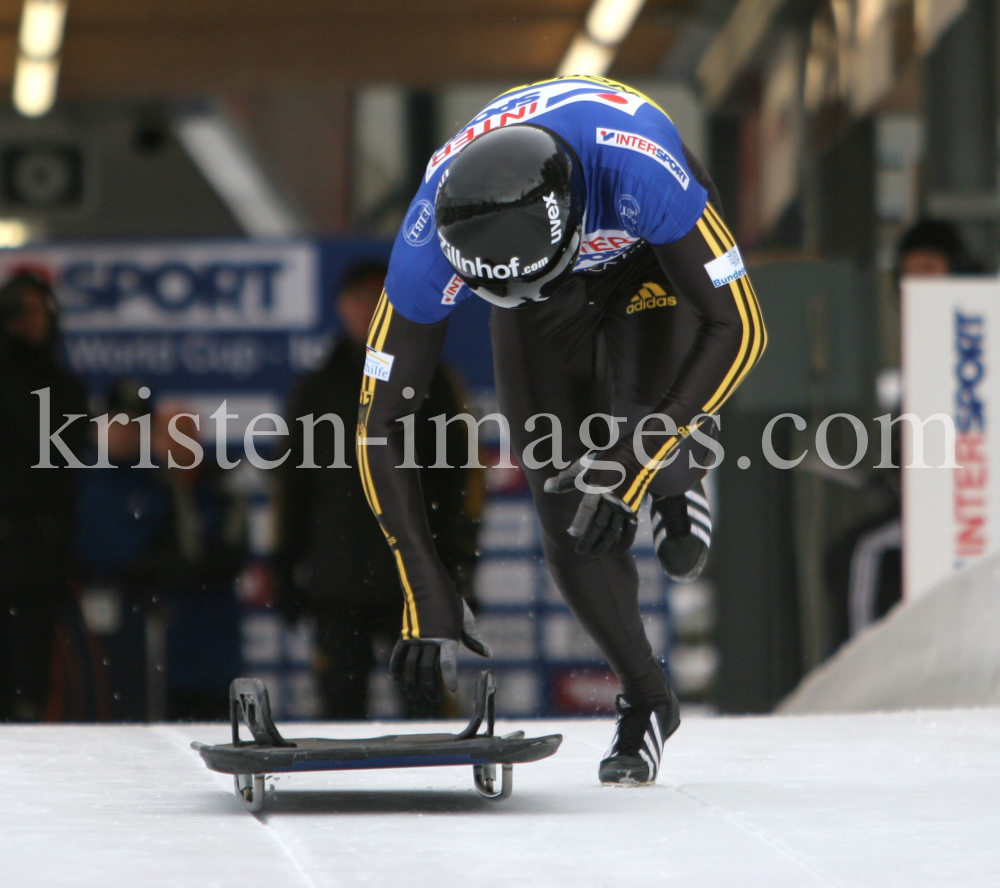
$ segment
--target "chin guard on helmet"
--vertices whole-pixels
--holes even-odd
[[[548,298],[572,272],[581,246],[586,191],[580,162],[565,140],[545,128],[529,125],[516,125],[488,132],[471,142],[444,172],[437,193],[435,215],[441,249],[454,269],[474,293],[503,308]]]

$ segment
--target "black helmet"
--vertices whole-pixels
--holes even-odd
[[[586,192],[581,166],[574,152],[560,137],[543,128],[529,125],[515,125],[488,132],[471,142],[444,172],[436,196],[436,224],[441,246],[451,265],[476,294],[501,307],[514,307],[526,301],[545,300],[572,271],[580,249]]]

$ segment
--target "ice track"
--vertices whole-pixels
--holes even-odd
[[[498,805],[476,796],[469,768],[317,773],[282,777],[264,815],[249,815],[233,795],[231,777],[210,772],[188,745],[190,741],[225,742],[229,726],[0,726],[0,757],[3,779],[0,813],[1,884],[6,888],[85,886],[136,888],[390,886],[394,888],[465,888],[469,886],[611,888],[726,886],[882,888],[936,886],[997,886],[1000,879],[1000,709],[916,713],[686,720],[668,744],[658,786],[631,790],[599,787],[596,766],[612,732],[611,721],[501,722],[503,732],[521,727],[534,734],[561,732],[567,738],[555,758],[514,768],[514,795]],[[285,725],[287,736],[372,736],[401,726]]]

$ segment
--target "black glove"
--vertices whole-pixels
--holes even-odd
[[[621,555],[630,549],[634,541],[637,529],[637,517],[621,499],[609,492],[597,493],[585,492],[568,533],[577,539],[576,552],[593,557],[599,557],[609,550]],[[585,490],[590,482],[583,477],[585,470],[581,461],[577,461],[557,475],[545,481],[544,490],[548,493],[567,493],[578,489]]]
[[[424,698],[432,702],[440,701],[442,684],[451,691],[457,691],[457,668],[458,640],[442,638],[401,639],[396,642],[390,661],[390,673],[396,681],[402,680],[407,697],[414,700]],[[463,599],[463,624],[460,641],[469,649],[483,657],[491,657],[491,651],[478,632],[472,612]]]

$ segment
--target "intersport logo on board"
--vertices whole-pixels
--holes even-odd
[[[243,242],[186,243],[163,242],[142,244],[91,244],[5,252],[0,262],[0,275],[18,266],[39,267],[52,278],[62,313],[62,325],[67,332],[105,331],[215,331],[308,329],[318,320],[318,260],[313,244],[286,242],[256,244]]]
[[[644,154],[664,166],[674,177],[685,191],[689,187],[690,177],[684,168],[669,151],[658,144],[638,134],[597,127],[596,132],[596,140],[598,144],[622,148]]]
[[[989,540],[988,462],[989,445],[983,384],[986,376],[986,320],[984,315],[956,310],[954,314],[954,351],[956,459],[961,468],[954,470],[953,496],[954,552],[956,566],[963,564],[966,558],[981,556],[987,552]]]

